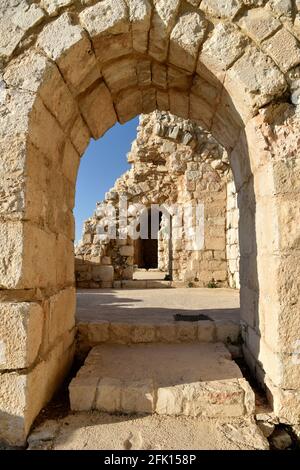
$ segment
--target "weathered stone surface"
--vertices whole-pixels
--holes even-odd
[[[269,39],[265,40],[263,44],[265,52],[272,57],[282,71],[286,72],[293,67],[300,63],[300,51],[299,44],[295,38],[290,32],[283,28],[282,28],[273,36]]]
[[[229,68],[244,52],[247,41],[246,37],[241,34],[236,28],[229,24],[225,24],[219,23],[214,29],[210,37],[204,44],[200,53],[197,71],[201,75],[203,65],[209,70],[222,80],[223,72]]]
[[[241,18],[238,23],[242,30],[243,30],[251,37],[259,42],[263,41],[263,40],[272,35],[275,31],[281,27],[280,21],[272,16],[269,12],[262,8],[258,8],[256,9],[252,9],[247,11],[246,15]]]
[[[202,9],[209,14],[216,17],[223,18],[233,18],[239,11],[242,7],[242,0],[202,0],[200,7]]]
[[[141,113],[143,108],[142,99],[142,95],[141,91],[137,89],[131,90],[125,90],[119,94],[115,102],[115,107],[119,122],[122,124],[133,118]]]
[[[254,394],[245,379],[241,378],[241,373],[237,366],[228,358],[229,353],[222,344],[158,345],[112,346],[98,346],[91,351],[84,365],[70,385],[71,406],[78,406],[79,392],[82,387],[87,387],[87,396],[82,407],[90,404],[92,408],[108,412],[139,413],[156,413],[164,415],[175,415],[221,417],[227,416],[232,417],[252,414],[254,410]],[[198,369],[194,372],[187,365],[191,361],[195,361]],[[97,378],[99,382],[95,402],[93,397]],[[193,355],[197,351],[202,353],[206,350],[206,356]],[[119,351],[120,355],[117,364],[113,359]],[[147,357],[147,369],[143,364]],[[154,360],[159,356],[159,361]],[[200,375],[201,380],[197,379]]]
[[[46,350],[57,341],[57,339],[67,332],[72,331],[75,326],[75,312],[76,294],[74,288],[70,287],[70,288],[61,290],[60,292],[50,297],[45,306],[45,320],[43,336],[43,349]],[[65,306],[68,305],[67,313]]]
[[[258,50],[253,48],[245,53],[241,58],[237,60],[227,73],[224,85],[227,90],[231,95],[234,103],[241,116],[245,119],[249,116],[249,110],[253,109],[253,111],[269,102],[275,97],[283,93],[286,88],[286,83],[283,75],[270,58]],[[234,90],[237,91],[236,96]]]
[[[79,106],[81,111],[93,137],[96,139],[100,137],[111,127],[116,123],[116,116],[109,90],[104,83],[101,83],[86,94],[81,97],[79,101]]]
[[[56,16],[62,8],[70,5],[75,2],[73,1],[75,0],[42,0],[41,3],[43,7],[47,12],[50,16]]]
[[[69,131],[79,113],[77,105],[71,93],[58,70],[45,56],[35,51],[31,50],[14,61],[7,67],[4,76],[5,81],[9,86],[21,89],[25,91],[36,92],[40,95],[44,103],[56,118],[64,130]],[[41,81],[44,84],[41,86]]]
[[[95,50],[96,55],[99,59],[101,63],[111,60],[132,52],[132,37],[129,31],[129,22],[127,6],[123,0],[118,1],[117,3],[112,0],[105,0],[94,5],[84,10],[79,16],[81,23],[88,32],[92,40]]]
[[[170,45],[169,60],[172,64],[190,71],[194,71],[199,48],[204,38],[207,24],[205,19],[199,13],[185,13],[180,17],[171,33],[170,40]]]
[[[102,378],[99,383],[97,389],[97,393],[95,405],[96,409],[97,409],[109,412],[115,412],[116,410],[120,410],[121,406],[121,390],[122,384],[120,380],[116,378]]]
[[[131,413],[133,412],[138,414],[149,413],[154,413],[154,385],[152,380],[147,380],[135,381],[128,381],[123,384],[121,395],[121,410],[125,413]]]
[[[69,386],[70,405],[73,410],[80,411],[87,411],[93,409],[96,398],[97,387],[99,382],[99,377],[91,377],[79,376],[72,380]]]
[[[72,18],[68,13],[64,13],[56,20],[45,27],[38,37],[38,46],[45,51],[48,56],[56,62],[64,78],[75,94],[77,94],[83,91],[101,76],[98,68],[91,44],[84,31],[80,26],[72,23]]]
[[[180,0],[154,0],[154,10],[152,18],[152,22],[150,32],[149,54],[159,62],[164,61],[167,57],[167,47],[171,31],[174,27],[180,4]]]
[[[132,32],[133,49],[140,53],[144,53],[147,51],[148,43],[148,35],[150,27],[151,19],[151,3],[147,0],[126,0],[129,8],[129,19],[131,24]]]
[[[44,318],[43,310],[39,304],[29,303],[0,303],[0,369],[12,369],[29,367],[36,360],[42,339],[43,322]]]
[[[48,356],[27,374],[14,372],[1,374],[0,379],[1,393],[0,397],[1,417],[1,421],[0,438],[11,445],[23,446],[32,423],[39,410],[49,401],[56,388],[62,381],[70,366],[73,356],[73,345],[74,333],[66,335],[49,353]],[[34,398],[28,402],[28,395]]]
[[[1,45],[0,48],[0,60],[8,61],[12,55],[20,42],[28,31],[42,21],[44,17],[44,11],[36,4],[29,5],[27,1],[22,2],[16,2],[14,6],[11,4],[4,6],[4,14],[0,16]]]
[[[117,65],[114,63],[103,67],[102,74],[103,72],[103,77],[109,89],[113,94],[117,93],[121,90],[130,87],[136,87],[138,83],[138,77],[137,73],[138,63],[135,59],[129,59],[120,59]]]

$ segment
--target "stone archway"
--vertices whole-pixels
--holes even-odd
[[[271,2],[260,2],[265,7],[253,8],[253,2],[238,2],[156,0],[151,4],[146,0],[103,0],[86,7],[72,1],[64,2],[60,9],[50,2],[45,10],[34,4],[4,2],[0,10],[1,36],[1,120],[0,135],[1,157],[1,316],[0,437],[13,444],[22,444],[36,415],[51,396],[66,372],[72,360],[74,337],[74,311],[75,305],[73,245],[74,233],[73,208],[76,176],[80,158],[91,137],[98,138],[118,120],[122,123],[142,112],[149,112],[157,108],[194,120],[210,131],[229,153],[238,195],[240,213],[241,285],[241,307],[245,357],[259,379],[268,389],[277,415],[291,422],[299,422],[300,400],[299,359],[295,350],[299,336],[299,239],[297,219],[299,212],[299,161],[297,154],[299,119],[292,101],[297,103],[298,72],[295,67],[300,63],[299,34],[293,11],[282,11]]]

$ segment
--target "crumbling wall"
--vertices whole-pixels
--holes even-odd
[[[105,196],[105,200],[97,204],[96,210],[92,217],[85,222],[82,239],[76,248],[76,278],[79,287],[111,287],[114,280],[131,279],[134,271],[134,244],[127,232],[122,240],[120,234],[123,229],[118,226],[120,199],[126,198],[130,223],[139,216],[137,204],[142,204],[148,208],[152,205],[164,206],[172,221],[172,243],[169,251],[169,241],[161,229],[158,235],[159,243],[158,265],[162,271],[167,271],[170,261],[173,280],[203,286],[217,285],[222,286],[238,286],[238,274],[235,266],[233,273],[227,264],[227,257],[230,253],[230,267],[238,265],[237,259],[238,253],[232,258],[233,250],[225,250],[228,242],[238,248],[237,220],[234,229],[229,229],[227,219],[232,217],[232,208],[228,204],[235,204],[236,197],[228,198],[228,185],[234,188],[227,153],[209,133],[190,121],[179,118],[168,113],[155,111],[151,114],[141,116],[136,139],[127,157],[132,166],[129,170],[117,180],[114,186]],[[195,207],[204,205],[204,247],[196,247],[189,235],[201,229],[197,224]],[[193,213],[185,223],[180,237],[179,228],[183,221],[180,214],[174,212],[174,207],[180,207],[185,218],[190,209]],[[112,219],[114,210],[117,224],[116,239],[108,233],[108,226]]]

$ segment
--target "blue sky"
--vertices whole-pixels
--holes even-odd
[[[83,225],[84,221],[91,216],[95,209],[96,202],[104,199],[105,192],[113,186],[116,179],[126,171],[129,167],[126,157],[127,153],[130,149],[132,141],[136,138],[136,129],[138,125],[138,117],[137,117],[123,125],[117,124],[106,133],[103,137],[96,141],[91,140],[89,145],[81,160],[77,179],[75,205],[74,212],[76,228],[76,235],[75,240],[78,241],[81,237]]]

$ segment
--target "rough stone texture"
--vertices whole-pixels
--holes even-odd
[[[231,18],[235,16],[242,7],[242,0],[202,0],[200,7],[209,14],[215,17],[222,18]]]
[[[201,68],[204,66],[217,75],[222,81],[224,76],[224,71],[228,69],[243,53],[248,39],[240,33],[233,25],[220,23],[215,28],[208,39],[204,44],[199,55],[198,72],[201,76]]]
[[[56,61],[63,75],[65,80],[75,93],[83,91],[101,76],[97,65],[90,41],[85,34],[84,30],[79,26],[72,23],[72,18],[68,13],[64,13],[60,18],[51,23],[43,29],[38,39],[38,46],[43,49],[50,58]]]
[[[265,41],[264,42],[264,47],[267,52],[284,72],[286,72],[293,67],[300,63],[300,52],[299,48],[298,43],[294,36],[283,28],[273,36]]]
[[[132,52],[132,37],[129,31],[130,27],[126,3],[122,0],[118,1],[117,3],[112,0],[104,0],[86,9],[79,15],[81,23],[88,32],[92,40],[96,55],[100,59],[101,64],[109,60],[115,59],[121,56]]]
[[[222,344],[167,345],[138,345],[130,347],[113,345],[95,347],[90,352],[83,366],[72,381],[70,385],[71,410],[79,410],[96,409],[108,412],[137,413],[153,413],[168,415],[203,416],[212,417],[234,417],[252,414],[254,410],[254,394],[247,383],[243,378],[239,369],[230,359],[230,354]],[[85,398],[82,402],[82,387],[86,387]],[[145,359],[148,365],[145,370]],[[191,368],[191,360],[195,364]]]
[[[132,30],[132,37],[133,49],[144,54],[147,50],[148,44],[148,35],[150,27],[151,21],[151,6],[149,0],[126,0],[129,8],[129,19],[131,24]]]
[[[194,71],[199,48],[204,38],[206,30],[206,21],[199,13],[186,13],[179,18],[177,23],[171,33],[170,40],[170,46],[169,61],[176,66],[183,67],[187,70]]]
[[[0,353],[1,360],[0,369],[12,369],[29,367],[36,359],[42,339],[43,319],[43,312],[40,305],[32,303],[2,303],[0,306]]]
[[[97,271],[99,265],[107,265],[109,260],[114,269],[114,280],[122,280],[132,278],[133,272],[132,265],[141,267],[139,245],[129,237],[122,240],[120,229],[115,239],[107,233],[107,225],[114,213],[109,211],[115,210],[117,215],[120,198],[126,196],[128,200],[129,223],[138,220],[138,209],[133,205],[139,203],[164,205],[167,211],[170,204],[176,204],[183,208],[188,202],[204,204],[205,223],[204,244],[203,249],[194,249],[187,235],[177,237],[176,230],[180,225],[180,216],[172,216],[173,235],[172,252],[164,232],[168,222],[168,212],[163,215],[158,237],[158,269],[163,272],[171,272],[173,281],[192,282],[203,287],[211,283],[222,287],[227,285],[227,271],[230,272],[230,285],[238,287],[238,212],[236,202],[236,194],[234,190],[226,196],[226,184],[232,179],[228,169],[227,154],[210,135],[191,122],[179,119],[167,113],[157,112],[150,115],[142,115],[137,137],[127,158],[132,165],[131,169],[118,179],[113,187],[106,195],[105,201],[99,202],[93,216],[85,222],[82,238],[76,248],[76,278],[79,287],[98,287],[105,286],[99,280]],[[226,244],[231,265],[226,264]],[[185,230],[193,229],[193,217]],[[109,278],[100,280],[113,281]]]
[[[2,295],[14,304],[26,302],[41,303],[46,322],[47,310],[43,305],[50,297],[71,286],[74,281],[73,250],[74,232],[72,210],[74,203],[74,181],[79,159],[89,139],[89,133],[78,110],[78,98],[73,104],[74,114],[70,116],[70,93],[75,97],[83,93],[85,98],[99,85],[103,66],[114,60],[117,72],[119,58],[124,55],[150,62],[152,84],[139,83],[112,96],[113,105],[121,123],[143,111],[150,112],[157,107],[185,118],[197,119],[229,151],[237,189],[241,220],[240,240],[241,254],[241,310],[244,323],[251,328],[246,340],[254,339],[253,344],[246,344],[244,350],[250,365],[262,382],[277,384],[268,386],[277,415],[296,424],[299,420],[299,367],[290,360],[297,355],[299,296],[299,238],[297,221],[299,213],[299,166],[298,149],[299,117],[297,110],[300,89],[295,66],[299,58],[299,4],[288,1],[208,1],[183,3],[178,0],[155,0],[152,5],[148,47],[145,51],[146,20],[143,32],[143,56],[137,52],[130,20],[135,24],[129,3],[108,1],[76,2],[59,6],[59,17],[51,16],[35,2],[3,0],[0,4],[0,102],[1,194],[1,238],[0,283]],[[188,11],[201,12],[212,28],[199,50],[213,37],[215,28],[224,21],[237,30],[239,21],[254,7],[261,8],[281,23],[279,30],[263,33],[264,40],[254,42],[243,27],[242,37],[249,43],[233,61],[227,45],[228,69],[217,72],[219,61],[203,64],[197,59],[197,72],[172,67],[168,60],[170,37],[179,16]],[[60,353],[53,359],[46,355],[27,374],[6,373],[1,375],[1,439],[23,444],[29,428],[39,410],[50,397],[66,369],[62,364],[64,356],[63,337],[58,337],[56,345]],[[58,86],[58,74],[32,69],[32,84],[37,88],[33,91],[7,84],[4,77],[11,62],[19,63],[21,77],[31,49],[41,49],[57,66],[67,86]],[[29,377],[37,377],[35,386],[28,386],[25,393],[20,391],[19,381],[30,382]],[[264,354],[257,357],[259,341]],[[70,149],[78,153],[72,162]],[[65,305],[68,315],[72,315],[71,307]],[[17,403],[22,394],[21,405]]]
[[[251,37],[256,41],[260,42],[270,36],[282,26],[279,20],[273,17],[271,13],[262,8],[258,8],[247,11],[246,15],[243,16],[238,23],[242,30],[243,30]]]
[[[239,212],[237,204],[237,196],[235,186],[233,182],[229,182],[227,185],[227,202],[226,225],[226,254],[228,266],[228,281],[230,287],[240,289],[239,270],[239,237],[238,239]]]
[[[270,58],[254,47],[244,53],[241,58],[237,60],[229,70],[226,77],[224,85],[228,92],[230,93],[233,87],[238,88],[242,98],[240,103],[238,98],[234,103],[240,111],[244,119],[249,118],[249,107],[254,109],[254,110],[270,102],[274,94],[279,94],[284,92],[286,87],[286,83],[283,75]]]

